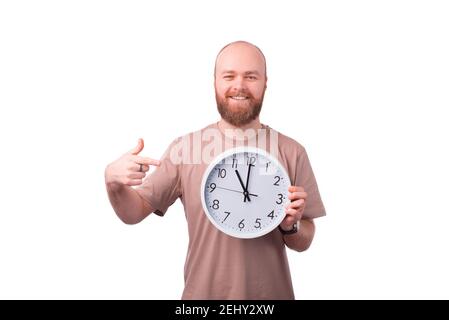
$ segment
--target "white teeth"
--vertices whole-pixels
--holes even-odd
[[[239,96],[230,97],[233,99],[238,100],[244,100],[248,98],[246,97]]]

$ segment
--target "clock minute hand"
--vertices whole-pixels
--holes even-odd
[[[248,190],[249,180],[251,168],[254,165],[250,164],[249,165],[247,175],[246,184],[245,189],[248,194]],[[248,200],[249,201],[250,201],[249,196],[247,196]]]
[[[236,173],[241,186],[242,186],[244,197],[244,201],[245,203],[247,198],[248,200],[249,202],[250,200],[248,196],[248,193],[244,185],[240,175],[238,171],[239,170],[235,170]]]

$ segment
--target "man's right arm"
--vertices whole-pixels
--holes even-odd
[[[106,167],[105,174],[105,181],[109,199],[112,206],[118,217],[126,224],[135,224],[141,221],[147,216],[155,210],[139,194],[132,186],[136,186],[141,185],[146,174],[149,170],[150,165],[160,166],[160,161],[149,158],[137,156],[144,147],[143,140],[139,139],[138,145],[134,148]]]

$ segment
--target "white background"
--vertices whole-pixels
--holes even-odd
[[[178,200],[163,219],[153,215],[134,227],[122,224],[110,207],[104,187],[104,167],[136,144],[137,138],[144,137],[146,144],[143,155],[159,158],[172,139],[218,120],[213,89],[213,63],[218,50],[229,42],[242,39],[258,44],[267,57],[269,81],[261,121],[301,142],[308,151],[328,214],[317,221],[317,233],[312,247],[305,253],[288,252],[296,296],[300,299],[382,299],[449,298],[448,226],[449,156],[448,148],[449,66],[449,5],[444,1],[227,1],[2,1],[0,5],[0,133],[1,151],[0,180],[0,298],[98,298],[179,299],[183,288],[183,268],[188,239],[183,208]]]

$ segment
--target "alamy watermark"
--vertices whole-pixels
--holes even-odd
[[[226,150],[233,148],[241,147],[246,148],[246,147],[263,149],[277,160],[278,156],[278,131],[263,128],[258,130],[252,129],[248,129],[244,130],[240,129],[227,129],[223,132],[216,128],[209,128],[182,137],[177,143],[172,146],[169,156],[172,164],[209,164],[219,155]]]

